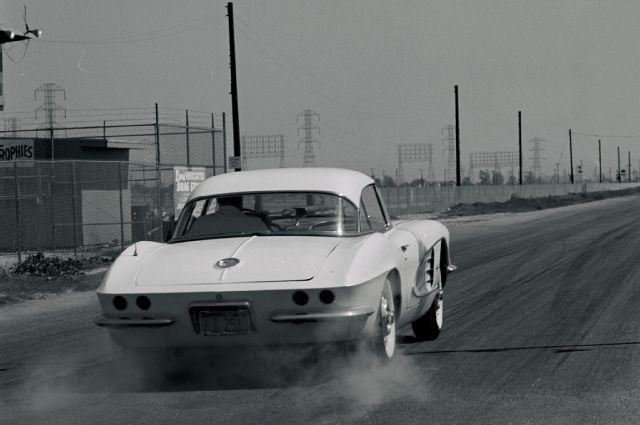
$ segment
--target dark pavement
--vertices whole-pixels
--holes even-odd
[[[257,424],[305,423],[536,424],[640,424],[640,197],[629,197],[530,213],[446,221],[452,235],[452,256],[460,271],[453,274],[445,290],[445,329],[437,342],[416,342],[406,329],[399,338],[401,355],[388,365],[379,365],[362,352],[348,357],[327,353],[318,360],[281,351],[214,360],[214,364],[176,376],[172,382],[153,381],[142,376],[140,365],[123,360],[119,349],[112,346],[105,331],[91,324],[99,309],[93,293],[72,294],[45,301],[28,302],[0,309],[0,423],[94,424],[129,423],[170,424],[236,423]]]

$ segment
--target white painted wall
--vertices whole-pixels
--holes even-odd
[[[458,203],[471,204],[475,202],[503,202],[510,199],[514,195],[523,198],[534,198],[550,196],[562,196],[571,193],[577,193],[627,189],[640,186],[640,183],[580,183],[576,184],[509,185],[496,186],[490,185],[459,186],[413,187],[382,188],[382,193],[390,213],[394,215],[409,213],[435,212],[442,211]]]

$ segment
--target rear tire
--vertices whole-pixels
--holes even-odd
[[[443,324],[443,309],[444,305],[441,293],[438,293],[430,308],[425,315],[412,322],[412,328],[415,336],[419,339],[425,341],[429,341],[437,339],[441,332]]]
[[[441,269],[434,267],[433,272],[433,276],[434,282],[437,282],[436,292],[436,296],[427,312],[412,323],[412,328],[415,336],[419,339],[425,341],[429,341],[437,339],[441,332],[443,324],[443,311],[444,307],[443,296],[443,288],[441,276]]]

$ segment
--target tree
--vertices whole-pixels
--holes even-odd
[[[391,176],[385,175],[382,181],[382,187],[396,187],[396,183],[394,179]]]
[[[420,178],[418,178],[411,181],[410,186],[415,187],[421,187],[425,185],[425,183],[424,179]]]
[[[487,185],[491,184],[490,175],[489,171],[487,170],[480,170],[479,175],[480,185]]]
[[[500,171],[492,171],[492,175],[491,180],[493,185],[503,185],[504,183],[504,177]]]
[[[532,172],[527,172],[524,179],[524,183],[527,184],[534,184],[535,182],[535,180]]]

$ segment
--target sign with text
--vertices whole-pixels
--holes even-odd
[[[243,159],[239,156],[232,156],[228,158],[228,168],[231,169],[236,169],[241,168],[241,159]]]
[[[25,161],[33,161],[35,158],[35,154],[34,141],[31,139],[0,139],[0,162]]]
[[[175,218],[177,219],[186,202],[187,199],[192,190],[201,182],[206,179],[206,169],[203,167],[191,167],[175,166],[174,169],[174,208]]]

